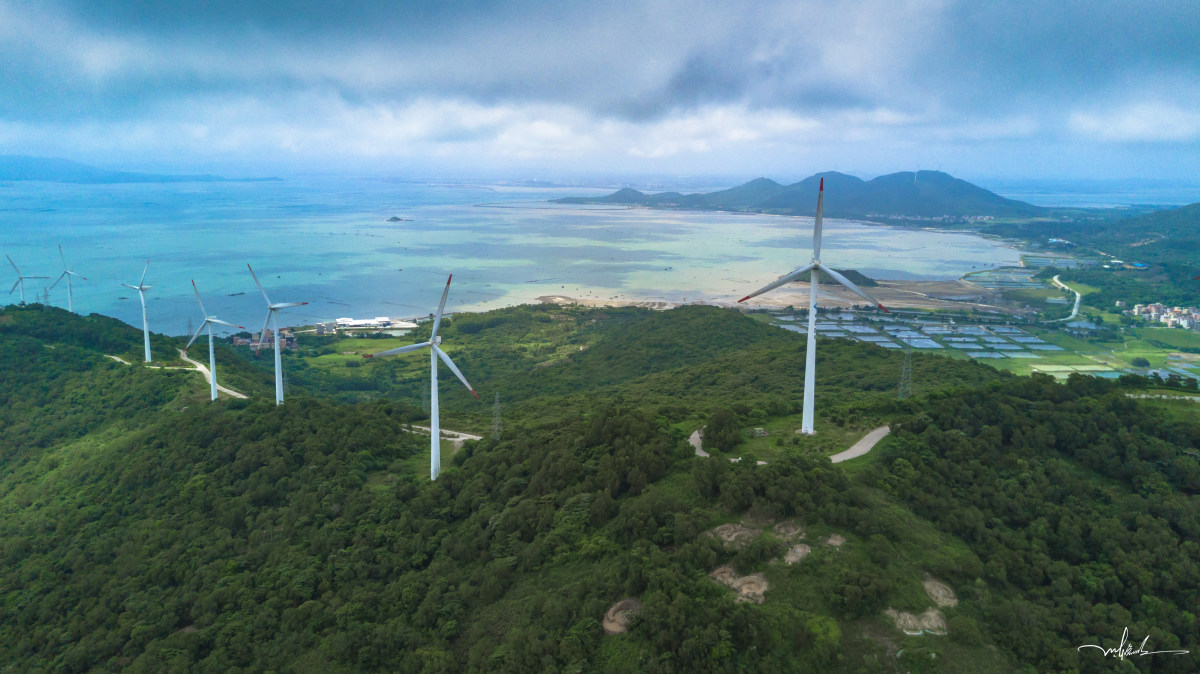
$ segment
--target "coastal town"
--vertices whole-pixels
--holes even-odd
[[[1150,304],[1135,304],[1133,308],[1125,311],[1126,315],[1153,323],[1160,323],[1163,327],[1184,329],[1200,332],[1200,308],[1194,307],[1168,307],[1159,303]]]

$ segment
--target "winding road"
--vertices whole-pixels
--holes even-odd
[[[875,445],[890,433],[890,428],[886,426],[881,426],[869,432],[849,449],[829,457],[832,463],[838,463],[862,456],[871,451]],[[702,428],[693,432],[688,440],[694,450],[696,456],[707,458],[711,455],[702,449]],[[765,465],[766,461],[758,461],[757,465]],[[729,459],[734,462],[738,459]]]
[[[200,362],[190,358],[185,350],[177,349],[182,360],[192,364],[203,376],[206,382],[211,385],[212,381],[212,376],[208,368]],[[244,399],[248,397],[241,393],[217,384],[218,391],[236,398],[240,398]]]
[[[1047,322],[1069,321],[1075,318],[1078,314],[1081,301],[1081,293],[1069,287],[1060,281],[1058,275],[1055,275],[1052,280],[1054,285],[1060,288],[1073,292],[1076,296],[1074,305],[1071,314],[1067,317],[1060,319],[1055,319]]]

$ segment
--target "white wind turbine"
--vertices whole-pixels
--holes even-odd
[[[262,340],[269,323],[272,326],[274,337],[274,354],[276,405],[283,405],[283,387],[279,331],[278,326],[277,313],[280,309],[306,305],[308,302],[272,303],[251,267],[246,264],[255,282],[267,303],[267,313],[262,330],[259,334],[259,350],[261,346]]]
[[[144,280],[149,267],[149,260],[147,262],[142,275],[137,285],[123,284],[121,285],[138,291],[142,307],[143,319],[144,345],[145,362],[151,362],[151,355],[148,325],[148,318],[146,305],[144,297],[144,292],[152,287],[144,284]]]
[[[816,323],[819,273],[823,270],[839,283],[884,311],[889,312],[887,308],[838,272],[826,266],[820,261],[823,209],[823,177],[820,183],[813,235],[813,255],[811,263],[779,278],[773,282],[739,300],[742,302],[798,279],[806,272],[810,272],[810,301],[809,306],[802,422],[801,433],[810,435],[815,433],[814,428],[816,345]]]
[[[20,286],[20,304],[25,306],[24,285],[24,280],[29,279],[47,279],[50,277],[44,276],[26,276],[22,275],[19,269],[7,254],[6,257],[14,269],[17,273],[17,279],[10,291],[10,295]]]
[[[217,324],[240,329],[245,327],[219,320],[214,316],[209,316],[206,311],[199,295],[194,280],[191,281],[200,307],[205,317],[204,321],[194,334],[184,349],[185,353],[203,330],[207,327],[209,348],[209,362],[211,385],[211,400],[218,400],[218,388],[215,362],[214,341],[212,325]]]
[[[431,480],[436,480],[440,472],[440,434],[437,373],[437,361],[439,357],[478,400],[480,398],[447,354],[438,347],[442,340],[437,334],[446,302],[452,275],[448,279],[432,327],[431,336],[428,341],[363,356],[367,358],[394,355],[429,347],[431,366],[430,394],[431,434]]]
[[[50,287],[51,290],[60,282],[65,278],[67,282],[68,290],[68,310],[73,313],[73,298],[72,277],[77,277],[85,281],[88,279],[70,269],[65,260],[65,256],[63,252],[61,244],[59,244],[60,257],[63,262],[64,271]]]

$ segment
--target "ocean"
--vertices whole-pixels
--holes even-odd
[[[273,302],[308,301],[309,305],[281,312],[281,320],[291,325],[349,317],[419,318],[434,311],[448,275],[454,274],[447,311],[480,310],[535,301],[541,295],[564,295],[584,299],[624,298],[676,302],[704,299],[733,300],[810,260],[812,218],[556,205],[547,200],[570,195],[608,194],[611,190],[321,177],[255,182],[95,185],[19,182],[0,184],[0,252],[10,255],[25,274],[51,276],[51,280],[26,283],[27,300],[32,301],[62,272],[57,246],[62,244],[69,267],[89,280],[74,282],[75,310],[100,313],[140,326],[138,293],[119,284],[136,284],[148,259],[147,298],[152,331],[180,335],[203,318],[189,282],[194,279],[209,313],[257,332],[265,315],[265,304],[246,268],[251,263]],[[826,220],[822,257],[829,265],[885,279],[954,279],[969,271],[1018,262],[1017,251],[973,234],[910,230],[839,220]],[[65,281],[51,291],[50,304],[67,306]],[[0,281],[11,285],[16,275],[5,261]]]

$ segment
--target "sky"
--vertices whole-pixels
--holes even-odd
[[[768,176],[787,181],[830,169],[867,177],[904,170],[942,170],[964,178],[1189,179],[1200,165],[1200,7],[1192,0],[1150,2],[955,0],[771,1],[565,1],[347,2],[213,0],[206,2],[0,0],[0,153],[54,156],[126,170],[213,170],[232,174],[271,171],[365,171],[401,175],[442,174],[558,178],[580,175]]]

